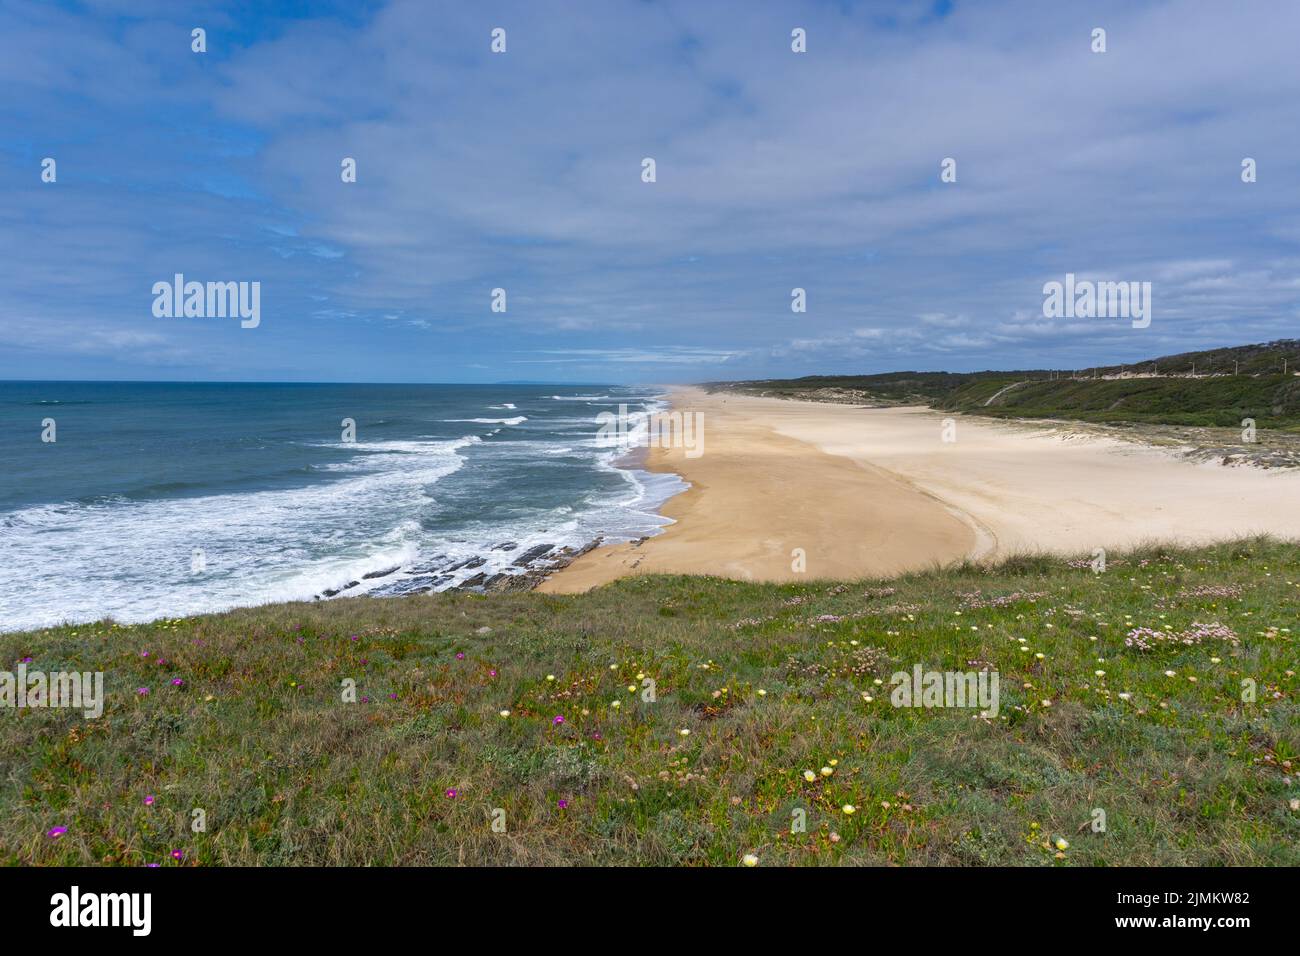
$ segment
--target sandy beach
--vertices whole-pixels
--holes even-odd
[[[690,490],[668,501],[661,511],[676,522],[641,544],[621,544],[593,550],[542,584],[540,591],[578,593],[628,574],[661,573],[711,574],[757,581],[884,576],[970,558],[987,559],[1034,551],[1075,554],[1157,541],[1203,543],[1260,532],[1300,539],[1300,472],[1192,463],[1164,450],[1082,433],[1052,424],[1023,424],[955,416],[955,441],[943,441],[944,414],[917,407],[871,408],[719,394],[683,387],[672,394],[674,411],[704,414],[704,453],[692,459],[681,448],[650,448],[644,467],[677,472],[692,484]]]

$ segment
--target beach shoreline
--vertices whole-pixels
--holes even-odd
[[[594,548],[540,583],[538,591],[575,594],[631,574],[710,574],[752,581],[882,577],[969,560],[995,560],[1022,553],[1091,554],[1149,543],[1204,544],[1260,533],[1300,539],[1300,473],[1192,462],[1171,450],[1044,423],[997,420],[943,413],[919,406],[870,407],[759,397],[681,387],[669,392],[672,412],[704,416],[704,451],[694,458],[680,448],[649,448],[637,468],[678,473],[691,486],[659,509],[673,522],[652,538]]]

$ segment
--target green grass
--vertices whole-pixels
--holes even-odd
[[[1064,418],[1101,423],[1128,422],[1241,428],[1242,419],[1253,418],[1259,427],[1300,428],[1300,378],[1278,375],[1253,377],[1169,378],[1026,381],[997,395],[1002,388],[1019,380],[1012,377],[980,380],[963,385],[935,403],[935,407],[1001,417],[1034,418]]]
[[[783,398],[894,404],[927,404],[938,409],[999,417],[1068,419],[1098,423],[1129,423],[1241,428],[1242,419],[1253,418],[1258,427],[1300,431],[1300,376],[1300,340],[1281,341],[1167,356],[1138,363],[1059,373],[1037,370],[960,372],[898,372],[873,375],[811,376],[796,379],[708,383],[706,388]],[[1109,379],[1100,376],[1126,374],[1150,375],[1156,369],[1160,377]]]
[[[1104,574],[1053,557],[1018,558],[995,568],[961,567],[880,582],[757,585],[700,577],[636,577],[582,596],[456,594],[279,605],[132,627],[106,623],[0,636],[0,669],[30,655],[32,669],[104,670],[109,701],[100,720],[56,710],[0,711],[0,862],[31,864],[174,864],[168,853],[182,849],[185,864],[737,864],[751,852],[764,864],[906,864],[1115,865],[1300,864],[1300,721],[1296,703],[1300,547],[1260,538],[1196,551],[1152,548],[1112,558]],[[888,678],[918,663],[935,670],[997,669],[1001,679],[1000,718],[983,720],[970,710],[893,708]],[[1139,649],[1124,643],[1130,629],[1183,634],[1198,625],[1223,624],[1233,635]],[[361,703],[343,703],[340,682],[355,678]],[[657,701],[643,701],[640,674],[656,681]],[[807,832],[790,832],[795,809],[806,812]],[[194,808],[206,811],[206,831],[189,829]],[[1242,680],[1255,681],[1257,700],[1242,701]],[[491,830],[492,810],[504,810],[505,833]],[[1094,810],[1105,811],[1106,830],[1093,832]]]

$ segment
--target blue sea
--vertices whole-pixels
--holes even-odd
[[[0,631],[103,619],[136,622],[285,600],[309,599],[344,588],[345,596],[445,589],[498,574],[518,574],[523,553],[650,536],[668,522],[656,509],[687,486],[676,475],[646,473],[598,435],[597,415],[627,405],[630,412],[652,413],[665,405],[654,389],[597,386],[86,383],[0,382]],[[344,418],[355,422],[355,437],[344,435]]]

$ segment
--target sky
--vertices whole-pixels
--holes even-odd
[[[1300,56],[1300,4],[1264,2],[760,2],[605,0],[176,3],[171,0],[6,1],[0,8],[0,379],[460,382],[526,381],[664,383],[922,369],[1074,368],[1300,335]],[[1066,276],[1152,283],[1152,321],[1146,329],[1117,318],[1045,318],[1043,284]],[[256,329],[228,318],[155,316],[153,286],[180,272],[187,280],[259,282],[262,312]],[[806,290],[807,312],[791,311],[793,288]],[[956,160],[956,182],[940,181],[943,159]],[[1257,182],[1241,181],[1245,157],[1256,160]],[[342,180],[343,158],[356,159],[356,183]],[[206,53],[192,51],[193,29],[206,30]],[[492,289],[505,289],[506,311],[492,311]],[[806,53],[791,50],[794,29],[806,31]],[[1106,52],[1093,52],[1093,29],[1105,29]],[[56,181],[42,181],[43,159],[55,159]],[[505,30],[505,53],[491,51],[495,28]],[[643,182],[643,159],[655,160],[655,182]]]

